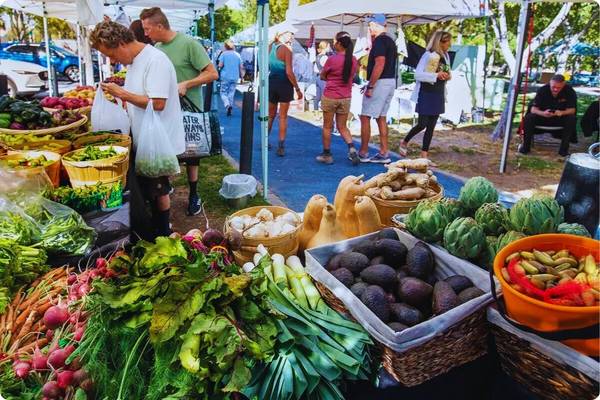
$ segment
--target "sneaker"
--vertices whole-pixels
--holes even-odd
[[[285,156],[285,148],[284,150],[283,146],[279,146],[277,149],[277,154],[280,158],[281,157]]]
[[[378,153],[373,157],[371,157],[370,162],[373,163],[383,163],[383,164],[392,162],[391,161],[388,154],[384,155],[380,153]]]
[[[348,153],[348,159],[353,163],[351,164],[355,166],[357,165],[361,162],[360,161],[358,153],[353,147]]]
[[[187,210],[187,215],[190,216],[198,215],[202,210],[202,207],[200,199],[196,196],[192,196],[189,200]]]
[[[341,135],[341,133],[336,129],[337,130],[333,130],[332,133],[335,136],[340,137]]]
[[[523,144],[519,144],[518,148],[517,150],[519,154],[524,155],[528,154],[530,152],[527,152],[523,151]]]
[[[399,146],[398,154],[402,156],[402,157],[406,157],[407,156],[408,150],[407,146],[402,144],[402,141]]]
[[[331,154],[321,153],[316,158],[317,161],[326,164],[333,164],[333,158]]]
[[[232,115],[232,106],[228,106],[230,107],[227,107],[227,114],[225,115],[230,116]]]
[[[358,157],[360,162],[363,163],[369,163],[371,161],[371,157],[367,154],[366,155],[362,155],[359,151],[358,153]]]
[[[171,195],[173,194],[175,190],[173,186],[171,186],[168,194]]]

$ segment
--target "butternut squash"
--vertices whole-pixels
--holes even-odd
[[[306,248],[308,249],[339,241],[346,239],[346,237],[336,219],[336,209],[332,204],[328,203],[322,211],[322,217],[318,232],[308,242]]]
[[[342,179],[339,184],[335,195],[334,204],[337,215],[337,220],[342,230],[344,235],[348,238],[354,237],[359,235],[358,228],[356,221],[356,213],[354,209],[355,198],[364,194],[366,186],[362,179],[365,175],[361,175],[357,177],[353,176],[348,176]]]
[[[322,217],[323,210],[327,204],[327,200],[325,196],[318,194],[311,197],[306,206],[304,211],[302,228],[299,234],[299,255],[305,250],[309,240],[318,232]]]
[[[378,211],[375,204],[371,198],[367,196],[357,196],[355,203],[355,209],[358,219],[359,234],[363,235],[381,230],[384,226],[382,225]]]

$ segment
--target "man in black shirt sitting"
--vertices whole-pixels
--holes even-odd
[[[563,75],[557,74],[552,77],[550,83],[538,89],[531,110],[524,118],[524,140],[523,144],[519,146],[519,152],[523,154],[529,153],[534,135],[536,130],[536,126],[553,127],[562,127],[561,142],[559,149],[559,155],[565,158],[568,154],[569,146],[570,141],[576,142],[576,107],[577,98],[576,93],[572,87],[566,83]]]

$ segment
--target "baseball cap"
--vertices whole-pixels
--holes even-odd
[[[373,22],[383,26],[386,24],[386,18],[385,14],[377,13],[379,14],[374,14],[369,17],[366,18],[366,22]]]

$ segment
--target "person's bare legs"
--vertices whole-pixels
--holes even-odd
[[[362,155],[367,155],[369,150],[368,146],[369,144],[371,134],[370,127],[370,116],[360,115],[361,129],[361,144],[359,153]]]
[[[277,113],[277,103],[273,103],[269,102],[269,106],[268,111],[269,115],[268,118],[268,132],[270,133],[272,129],[273,123]]]
[[[335,120],[337,128],[346,144],[350,144],[353,143],[352,136],[347,126],[348,114],[340,114],[336,113],[335,116]]]
[[[197,182],[198,180],[198,173],[199,167],[196,165],[187,165],[186,168],[187,172],[188,182]]]
[[[286,140],[287,126],[288,114],[290,103],[280,103],[279,108],[279,141],[282,142]]]
[[[381,116],[376,119],[379,131],[380,150],[380,154],[384,155],[388,155],[388,128],[386,118],[386,116]]]
[[[331,146],[331,133],[333,128],[333,124],[334,112],[327,112],[323,111],[323,123],[322,136],[323,150],[330,150]]]

